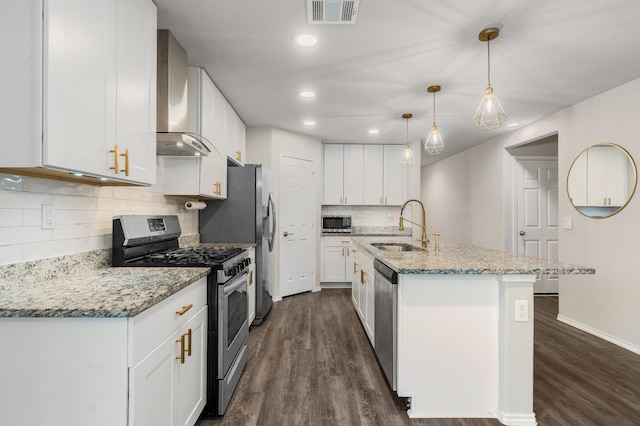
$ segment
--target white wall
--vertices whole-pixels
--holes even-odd
[[[275,128],[247,128],[246,144],[247,158],[247,163],[256,163],[270,166],[273,172],[273,193],[277,204],[281,198],[279,194],[280,184],[280,154],[290,154],[306,160],[314,161],[316,190],[316,205],[315,226],[320,223],[322,192],[322,147],[320,139],[313,137]],[[275,300],[279,300],[280,296],[279,251],[279,244],[282,233],[278,233],[274,246],[272,270],[274,271],[273,282],[273,295]],[[315,252],[311,254],[316,260],[314,280],[316,284],[316,289],[320,289],[319,278],[320,267],[318,254],[320,249],[319,231],[318,230],[314,247]]]
[[[183,235],[198,234],[198,212],[184,210],[184,199],[162,196],[162,184],[149,187],[99,187],[90,185],[4,174],[0,174],[0,265],[72,254],[112,247],[112,216],[123,214],[176,214],[179,218]],[[52,204],[55,208],[55,229],[41,229],[41,204]],[[158,164],[158,182],[162,182],[162,168]]]
[[[442,233],[442,240],[470,243],[482,246],[510,250],[510,241],[515,230],[511,222],[514,160],[505,148],[544,138],[557,133],[558,137],[559,190],[559,217],[573,219],[573,230],[560,230],[560,261],[595,267],[596,275],[560,276],[560,318],[576,326],[640,353],[640,334],[637,329],[640,322],[640,287],[637,283],[637,248],[640,237],[640,201],[637,194],[622,212],[608,219],[590,219],[579,214],[569,202],[565,188],[567,173],[575,157],[588,146],[603,142],[613,142],[625,147],[637,162],[640,157],[640,84],[639,79],[553,114],[520,129],[493,139],[486,143],[422,169],[422,200],[426,203],[430,226]]]

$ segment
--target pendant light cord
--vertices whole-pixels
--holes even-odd
[[[435,91],[433,94],[433,124],[435,127],[436,123],[436,110],[435,95]]]
[[[488,61],[488,86],[491,86],[490,79],[490,43],[491,39],[487,40]]]

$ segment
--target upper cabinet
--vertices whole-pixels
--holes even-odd
[[[227,173],[227,162],[226,155],[221,147],[223,138],[218,126],[220,121],[217,117],[225,114],[225,105],[218,100],[222,96],[204,69],[193,67],[188,67],[188,115],[189,127],[202,136],[211,143],[211,153],[205,157],[174,157],[168,156],[163,158],[164,180],[164,194],[169,195],[181,195],[212,199],[226,199],[227,187],[226,179]]]
[[[9,41],[4,57],[13,65],[0,70],[3,97],[0,101],[0,125],[8,132],[0,143],[4,147],[0,168],[6,172],[74,180],[97,184],[151,184],[155,182],[156,82],[156,7],[151,0],[64,0],[44,2],[32,0],[21,2],[3,2],[0,6],[0,14],[12,17],[13,25],[1,27],[0,32]]]
[[[328,205],[401,205],[406,197],[406,172],[400,165],[400,158],[404,146],[396,145],[324,144],[323,173],[323,204]]]
[[[246,129],[246,127],[244,123],[230,104],[226,101],[224,136],[226,146],[227,158],[233,163],[240,166],[244,166],[245,162]]]

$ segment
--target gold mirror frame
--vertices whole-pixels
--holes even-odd
[[[585,216],[590,218],[601,219],[610,217],[622,211],[631,200],[635,192],[637,184],[637,167],[632,157],[627,150],[616,144],[607,142],[595,144],[585,149],[574,159],[568,172],[566,184],[567,194],[571,204],[578,212]],[[601,198],[603,204],[589,204],[589,180],[595,180],[595,172],[589,173],[589,150],[596,154],[594,148],[606,147],[615,148],[621,152],[626,160],[625,175],[626,185],[627,189],[624,201],[618,204],[611,205],[611,197],[598,195],[598,203]],[[584,178],[584,195],[581,193],[580,188],[576,188],[576,184],[581,185],[580,178]],[[574,202],[574,197],[582,198],[584,196],[584,203],[578,203]],[[631,183],[630,171],[633,174]],[[591,213],[601,212],[601,215]],[[573,186],[573,191],[569,186]],[[574,174],[572,180],[572,171]]]

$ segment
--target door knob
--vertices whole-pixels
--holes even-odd
[[[521,236],[525,236],[526,234],[526,232],[524,231],[520,231],[519,234]]]
[[[289,231],[284,231],[283,235],[285,236],[283,237],[286,237],[290,235],[295,235],[292,233],[287,232]]]

